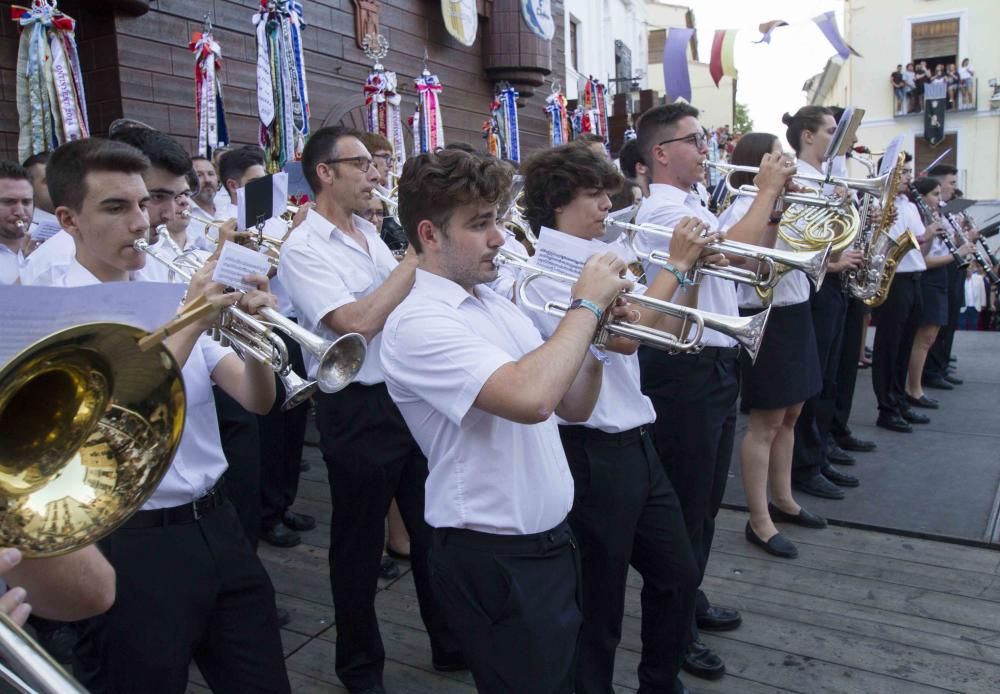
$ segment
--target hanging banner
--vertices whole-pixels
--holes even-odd
[[[442,90],[441,84],[437,76],[432,74],[425,68],[420,76],[414,80],[418,96],[418,102],[416,111],[410,121],[414,137],[414,155],[435,151],[444,145],[443,122],[440,109],[439,96]]]
[[[507,82],[497,84],[496,95],[491,104],[491,118],[484,125],[484,136],[487,141],[487,150],[495,157],[516,162],[520,162],[519,131],[517,109],[518,92]]]
[[[665,90],[670,100],[684,99],[687,103],[691,101],[691,87],[687,61],[687,47],[694,32],[693,28],[672,28],[668,29],[663,51],[663,66]]]
[[[441,8],[445,26],[449,34],[462,44],[470,47],[475,41],[478,25],[478,14],[475,0],[441,0]]]
[[[301,31],[304,26],[301,3],[287,0],[261,0],[261,10],[253,16],[257,39],[257,101],[260,124],[260,143],[265,151],[267,171],[271,173],[279,172],[287,161],[300,158],[309,129],[309,108],[302,48]]]
[[[90,136],[82,77],[74,34],[76,21],[58,10],[52,0],[35,0],[30,8],[17,6],[11,6],[11,18],[19,24],[20,35],[16,71],[16,98],[19,122],[18,156],[22,161],[34,154],[51,150],[66,142]]]
[[[714,35],[710,60],[710,75],[713,79],[717,88],[722,76],[737,77],[737,72],[734,61],[734,45],[738,30],[732,29],[730,30],[717,30]]]
[[[195,60],[195,113],[198,126],[198,153],[209,158],[214,149],[228,144],[228,133],[223,102],[222,85],[219,76],[221,69],[221,47],[214,39],[209,25],[206,32],[195,32],[188,47],[193,51]]]
[[[572,138],[567,107],[567,102],[557,83],[552,86],[552,91],[546,99],[545,111],[547,115],[549,140],[550,147],[555,147],[568,143]]]
[[[862,57],[859,53],[845,42],[840,33],[837,24],[834,11],[828,11],[813,18],[813,20],[830,43],[841,58],[846,60],[852,54],[859,57]]]
[[[555,24],[552,14],[550,0],[520,0],[521,15],[524,22],[535,35],[544,40],[551,40],[555,32]]]
[[[366,56],[375,62],[364,86],[365,102],[365,127],[368,132],[382,134],[392,146],[394,155],[393,174],[397,179],[401,174],[406,155],[400,113],[401,97],[397,92],[397,76],[395,72],[386,71],[380,61],[387,55],[389,46],[387,39],[380,35],[369,35],[364,38],[363,46]]]

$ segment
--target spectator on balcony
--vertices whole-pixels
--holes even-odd
[[[946,68],[945,79],[947,87],[948,101],[948,108],[958,109],[959,105],[957,95],[960,85],[960,80],[955,63],[949,63]]]
[[[902,73],[902,79],[906,92],[906,109],[905,113],[910,113],[914,111],[916,106],[916,90],[914,66],[913,63],[907,63]]]
[[[926,85],[931,81],[932,75],[927,66],[926,61],[922,60],[916,64],[915,74],[916,104],[918,111],[922,111],[924,102],[924,93]]]
[[[961,63],[961,66],[958,71],[960,81],[961,97],[959,108],[971,108],[974,102],[973,93],[973,88],[974,72],[970,64],[969,58],[964,58]]]
[[[890,80],[894,91],[895,101],[895,114],[898,115],[905,113],[904,106],[907,94],[906,85],[903,78],[902,64],[899,64],[895,71],[891,73]]]

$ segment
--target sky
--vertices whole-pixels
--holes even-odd
[[[821,71],[835,51],[810,18],[831,10],[835,11],[841,34],[845,35],[841,0],[673,0],[672,4],[686,5],[694,11],[700,60],[707,63],[710,59],[714,31],[718,29],[740,29],[734,48],[734,60],[738,71],[737,100],[747,105],[756,130],[783,136],[786,127],[780,121],[785,111],[792,113],[807,102],[801,87],[808,78]],[[752,44],[761,37],[757,26],[764,21],[783,19],[791,25],[773,31],[770,44]]]

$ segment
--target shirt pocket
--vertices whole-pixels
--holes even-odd
[[[343,267],[340,273],[345,286],[351,294],[357,295],[366,293],[372,286],[375,279],[373,270],[349,267]]]

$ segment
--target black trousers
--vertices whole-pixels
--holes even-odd
[[[435,528],[432,532],[432,545],[429,558],[432,585],[452,630],[460,639],[461,651],[473,675],[477,690],[485,694],[569,694],[574,691],[574,661],[582,620],[580,586],[580,559],[571,529],[565,521],[549,531],[526,535],[496,535],[455,528]]]
[[[627,578],[630,564],[642,575],[641,608],[642,653],[638,671],[640,692],[672,691],[688,639],[699,575],[684,523],[680,502],[664,473],[650,436],[643,428],[612,434],[581,426],[561,426],[560,433],[575,486],[574,505],[568,519],[579,545],[582,568],[583,624],[577,656],[576,694],[611,693],[616,649],[621,638]]]
[[[948,323],[939,330],[938,335],[928,354],[923,373],[923,378],[928,379],[934,378],[941,379],[948,375],[948,368],[955,335],[961,310],[964,305],[964,289],[965,271],[957,267],[956,263],[951,263],[946,266],[948,282]]]
[[[920,272],[896,274],[885,302],[872,312],[877,324],[872,357],[872,382],[880,414],[899,415],[906,404],[905,384],[915,334],[920,322],[921,309]]]
[[[261,465],[261,503],[260,527],[263,532],[268,531],[281,521],[284,513],[294,503],[297,493],[309,405],[307,401],[287,412],[280,409],[286,395],[280,380],[276,376],[277,394],[274,405],[268,414],[259,417]],[[294,372],[304,378],[306,374],[300,345],[280,331],[275,331],[285,343]]]
[[[733,448],[740,372],[736,349],[707,348],[697,355],[670,355],[651,348],[641,347],[639,351],[641,387],[653,404],[658,417],[653,428],[655,445],[667,476],[679,498],[688,535],[698,568],[698,582],[703,579],[714,535],[714,525],[724,494]],[[699,589],[695,605],[695,614],[702,614],[710,608],[708,598]],[[697,628],[691,619],[691,638],[697,638]]]
[[[119,529],[98,544],[116,572],[116,601],[106,614],[84,621],[75,651],[75,675],[91,693],[183,694],[187,688],[190,661],[195,661],[213,692],[240,694],[244,692],[277,693],[290,691],[282,651],[271,581],[248,541],[234,507],[228,501],[196,521],[153,528]]]
[[[848,295],[842,342],[838,364],[836,380],[836,393],[830,431],[834,437],[850,435],[849,422],[857,380],[858,364],[861,354],[861,342],[865,320],[871,309],[863,302]]]
[[[320,445],[329,475],[332,506],[329,565],[337,628],[336,673],[348,690],[357,691],[381,685],[385,654],[378,626],[374,602],[385,535],[385,515],[394,496],[411,540],[411,560],[421,615],[429,636],[434,660],[446,661],[459,651],[457,644],[448,631],[444,617],[429,587],[427,557],[430,530],[424,519],[424,487],[427,476],[427,462],[383,384],[368,386],[354,383],[338,393],[317,395],[317,425],[320,435]]]
[[[842,289],[839,274],[829,275],[819,291],[812,290],[811,307],[821,372],[823,376],[823,390],[805,402],[795,426],[792,475],[793,481],[803,481],[812,477],[828,465],[826,458],[826,436],[831,431],[837,392],[837,375],[842,344],[843,327],[847,309],[847,297]]]
[[[260,532],[261,442],[258,424],[258,416],[247,411],[234,399],[219,387],[213,386],[217,414],[223,451],[229,466],[224,474],[228,496],[236,511],[248,540],[253,548],[257,547]]]

